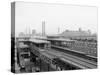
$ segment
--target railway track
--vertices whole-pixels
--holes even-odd
[[[89,59],[82,58],[78,56],[73,55],[59,51],[55,49],[52,49],[53,51],[62,53],[62,54],[66,56],[66,55],[71,57],[77,59],[81,60],[81,61],[89,63],[94,65],[98,64],[96,62],[88,60]],[[75,57],[73,57],[73,56],[74,56]]]
[[[97,67],[97,63],[86,59],[84,59],[80,57],[66,53],[58,51],[56,49],[52,49],[49,51],[47,52],[53,55],[56,55],[58,57],[62,60],[71,64],[73,64],[77,66],[79,66],[83,69],[86,68],[84,69],[91,68],[89,69],[96,68]]]
[[[97,57],[92,56],[92,57],[87,55],[82,52],[79,52],[74,50],[70,50],[70,49],[57,46],[52,45],[51,47],[61,52],[72,54],[79,57],[89,60],[96,62],[97,62]]]
[[[87,59],[83,59],[85,58],[78,56],[80,55],[75,55],[74,53],[76,52],[73,53],[72,51],[72,54],[68,52],[68,54],[66,49],[66,52],[63,52],[63,49],[59,48],[52,48],[52,46],[50,50],[45,50],[46,52],[52,56],[53,55],[59,58],[67,63],[71,64],[77,67],[84,69],[86,69],[90,68],[88,69],[97,68],[97,62],[91,61]],[[61,50],[62,50],[62,51],[61,52]]]

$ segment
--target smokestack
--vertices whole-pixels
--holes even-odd
[[[45,36],[45,21],[42,21],[42,36]]]

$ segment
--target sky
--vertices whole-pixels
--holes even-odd
[[[30,30],[35,29],[37,33],[42,33],[42,21],[45,21],[45,28],[46,34],[57,34],[58,32],[58,27],[60,31],[60,33],[66,30],[76,31],[77,30],[80,28],[87,31],[89,29],[93,33],[97,32],[97,8],[92,6],[81,6],[75,5],[59,4],[38,3],[24,2],[16,2],[15,11],[15,30],[16,34],[20,34],[18,33],[22,32],[26,33]]]

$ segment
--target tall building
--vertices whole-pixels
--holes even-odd
[[[58,26],[58,35],[60,32],[60,28]]]
[[[83,31],[81,30],[83,29],[79,28],[79,32]]]
[[[80,27],[78,31],[73,31],[67,30],[63,32],[60,34],[62,36],[69,37],[73,37],[86,36],[91,36],[90,31],[83,31]]]
[[[42,21],[42,36],[45,36],[45,21]]]
[[[22,32],[20,32],[19,35],[19,37],[24,37],[26,35]]]
[[[32,31],[32,35],[36,34],[36,30],[34,28]]]

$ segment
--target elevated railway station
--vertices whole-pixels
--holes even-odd
[[[28,39],[24,39],[20,38],[18,39],[17,37],[17,51],[18,51],[17,53],[18,63],[20,66],[20,72],[23,68],[24,70],[24,72],[34,72],[51,71],[64,70],[68,70],[85,69],[89,69],[96,68],[97,66],[97,56],[94,55],[96,55],[94,51],[94,54],[90,54],[86,52],[85,48],[83,50],[79,49],[78,48],[80,47],[75,48],[75,44],[78,42],[76,40],[64,39],[59,38],[55,39],[38,39],[40,38],[36,39],[37,38],[33,39],[32,38]],[[96,49],[96,46],[93,46],[97,44],[93,43],[92,50]],[[74,48],[72,47],[73,45],[74,47]],[[86,45],[87,45],[86,43],[85,47]]]

